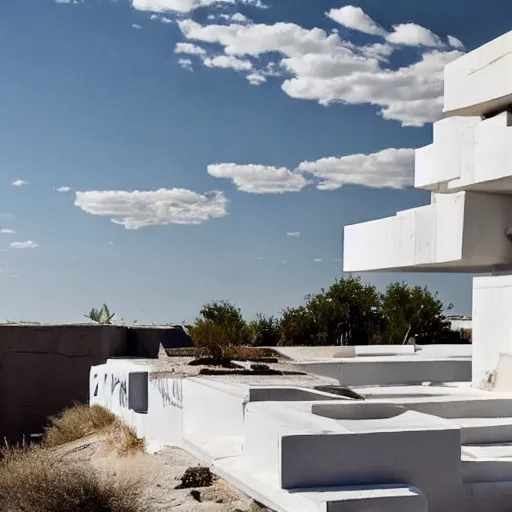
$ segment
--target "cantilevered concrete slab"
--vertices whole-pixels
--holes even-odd
[[[505,108],[512,103],[512,75],[510,71],[512,67],[512,32],[508,32],[500,37],[448,64],[445,69],[444,106],[444,112],[446,116],[458,115],[471,116],[487,115]]]
[[[493,117],[483,120],[478,117],[454,117],[445,119],[434,124],[434,144],[415,150],[415,187],[445,193],[467,190],[503,193],[512,192],[512,170],[510,166],[512,155],[512,113],[505,111]]]
[[[512,195],[461,192],[453,194],[434,194],[432,203],[426,206],[398,212],[396,216],[344,227],[344,258],[343,263],[345,272],[373,271],[441,272],[488,272],[494,269],[512,265],[512,244],[505,233],[512,224]]]

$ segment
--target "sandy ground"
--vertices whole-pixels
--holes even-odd
[[[90,464],[107,477],[121,477],[125,475],[141,481],[148,512],[178,511],[183,512],[250,512],[253,503],[251,499],[219,478],[216,478],[212,486],[205,488],[195,488],[200,494],[200,503],[191,494],[192,489],[175,489],[181,482],[181,477],[187,468],[200,465],[200,461],[183,450],[167,447],[153,455],[144,453],[120,457],[113,453],[105,435],[94,435],[82,440],[68,444],[57,449],[59,457],[63,462]]]

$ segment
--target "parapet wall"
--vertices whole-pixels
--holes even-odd
[[[2,324],[0,328],[0,439],[16,440],[25,435],[41,432],[48,416],[53,415],[76,401],[88,403],[89,399],[89,374],[91,366],[104,363],[110,357],[140,357],[157,358],[160,341],[166,347],[182,347],[191,346],[191,339],[180,329],[152,327],[132,327],[88,324],[64,325]]]

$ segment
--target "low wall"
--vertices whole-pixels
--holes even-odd
[[[40,432],[46,423],[47,417],[57,413],[74,402],[89,402],[89,374],[91,366],[102,364],[110,357],[137,357],[156,358],[160,340],[165,347],[178,347],[191,346],[191,340],[179,329],[151,327],[132,327],[88,324],[65,325],[2,324],[0,328],[0,438],[14,441],[32,433]]]

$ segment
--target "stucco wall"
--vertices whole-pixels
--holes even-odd
[[[485,276],[473,278],[473,386],[483,388],[492,387],[498,366],[501,353],[512,353],[512,276],[507,275],[503,276]]]
[[[165,341],[166,346],[187,346],[191,342],[174,329],[89,325],[27,325],[5,324],[0,326],[0,439],[6,437],[11,440],[19,439],[23,435],[40,432],[48,416],[55,414],[75,401],[88,402],[90,366],[102,364],[110,357],[130,356],[157,357],[159,340]]]

